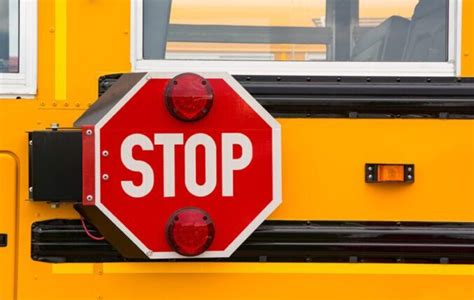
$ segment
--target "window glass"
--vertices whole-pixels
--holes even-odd
[[[144,59],[186,59],[209,60],[288,60],[303,61],[309,59],[325,59],[326,46],[331,33],[324,27],[325,11],[325,0],[243,0],[237,1],[205,0],[201,1],[189,0],[158,1],[154,0],[144,0]],[[169,25],[161,20],[170,18]],[[157,13],[161,14],[162,19],[157,21]],[[170,10],[170,14],[166,17],[165,12]]]
[[[448,0],[256,0],[224,1],[220,0],[143,0],[143,58],[153,60],[167,59],[178,60],[232,60],[255,61],[373,61],[396,62],[402,61],[431,62],[446,62],[448,58]]]
[[[19,7],[18,0],[0,0],[0,73],[19,73],[19,18]]]

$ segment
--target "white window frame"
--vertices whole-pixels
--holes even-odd
[[[36,94],[37,88],[37,30],[38,26],[37,21],[37,0],[19,0],[19,52],[18,56],[19,62],[19,73],[0,73],[0,98],[15,98],[20,97],[31,98]]]
[[[253,61],[208,61],[204,62],[193,60],[147,60],[143,58],[143,0],[131,0],[131,62],[133,71],[194,72],[228,72],[234,75],[302,75],[325,76],[428,76],[432,77],[455,76],[461,76],[461,41],[462,19],[462,0],[449,0],[448,62],[323,62],[317,62]]]

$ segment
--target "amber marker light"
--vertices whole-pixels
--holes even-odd
[[[371,163],[365,165],[365,181],[368,183],[414,183],[414,164],[381,164]]]

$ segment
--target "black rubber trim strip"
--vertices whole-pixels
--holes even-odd
[[[252,262],[374,262],[437,263],[456,263],[470,264],[474,263],[474,223],[428,223],[324,222],[284,221],[267,221],[258,228],[230,258],[222,259],[207,259],[206,261]],[[46,262],[104,262],[149,261],[146,259],[125,259],[106,241],[92,241],[84,232],[78,220],[48,220],[32,224],[32,234],[31,255],[34,260]],[[88,229],[94,234],[101,234],[90,224]]]
[[[288,118],[299,118],[303,117],[318,118],[418,118],[453,119],[474,119],[474,78],[436,77],[431,78],[425,77],[342,77],[328,76],[324,77],[310,76],[234,76],[250,94],[254,97],[275,117]],[[122,74],[105,75],[99,79],[99,95],[103,94]]]

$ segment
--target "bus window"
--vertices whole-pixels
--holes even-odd
[[[448,0],[310,0],[243,0],[237,1],[205,0],[201,1],[187,0],[143,0],[143,59],[148,60],[196,60],[293,61],[320,61],[443,62],[448,62],[448,25],[449,5]]]
[[[18,48],[19,42],[19,28],[18,14],[19,10],[18,4],[19,0],[0,0],[0,73],[19,73],[18,60],[19,52]]]

